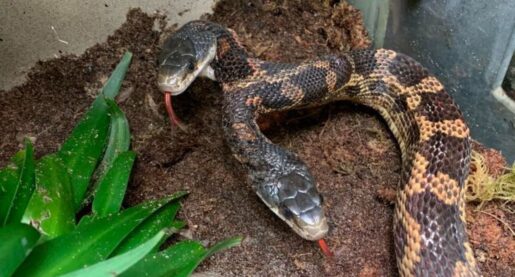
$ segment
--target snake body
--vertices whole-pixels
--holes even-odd
[[[166,43],[160,60],[162,69],[166,68],[175,49],[186,42],[191,43],[192,56],[206,51],[204,46],[197,46],[208,41],[216,42],[216,54],[208,63],[214,71],[214,78],[222,84],[224,98],[223,113],[223,126],[227,142],[237,160],[247,168],[250,179],[257,193],[270,208],[304,238],[314,240],[324,237],[328,229],[322,206],[322,200],[317,191],[314,179],[306,166],[295,154],[272,143],[261,133],[255,120],[259,114],[319,105],[338,100],[351,101],[372,107],[384,117],[400,146],[403,166],[401,182],[398,188],[394,219],[394,240],[397,265],[401,276],[480,276],[466,232],[463,188],[468,172],[471,147],[468,128],[459,110],[440,82],[415,60],[405,55],[387,49],[354,51],[315,59],[298,64],[274,63],[252,58],[242,45],[233,31],[215,23],[203,21],[193,21],[183,26]],[[163,82],[171,73],[165,70],[161,72]]]

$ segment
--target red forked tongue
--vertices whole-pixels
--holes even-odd
[[[324,239],[320,239],[319,241],[318,239],[318,243],[321,249],[325,256],[329,257],[333,257],[334,255],[330,250]]]
[[[164,93],[165,103],[166,108],[172,127],[177,127],[181,129],[182,131],[187,132],[187,128],[186,127],[177,116],[174,112],[173,110],[172,101],[172,93],[167,91]]]

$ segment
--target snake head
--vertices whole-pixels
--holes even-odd
[[[299,235],[305,239],[310,240],[319,240],[327,234],[328,230],[327,220],[322,207],[322,199],[316,188],[314,180],[310,174],[306,172],[298,172],[294,171],[271,182],[266,182],[262,185],[258,187],[257,192],[260,197],[270,209],[282,219]]]
[[[166,40],[160,53],[158,60],[159,64],[158,79],[158,85],[162,91],[170,92],[174,95],[178,95],[185,91],[198,76],[205,76],[214,80],[214,75],[213,71],[209,65],[216,55],[216,40],[212,34],[204,32],[196,32],[190,33],[180,29]]]

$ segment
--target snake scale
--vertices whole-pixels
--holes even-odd
[[[250,180],[257,194],[269,208],[305,239],[316,240],[326,235],[328,227],[322,203],[314,178],[307,167],[294,153],[274,144],[260,132],[255,118],[260,114],[321,105],[333,101],[346,100],[372,107],[384,117],[401,149],[403,166],[394,215],[394,241],[397,264],[400,276],[481,276],[465,230],[464,183],[468,173],[471,147],[468,128],[459,110],[440,82],[415,60],[405,55],[386,49],[353,51],[319,58],[296,64],[268,62],[253,58],[242,45],[234,31],[217,24],[205,21],[193,21],[184,25],[165,42],[159,60],[160,64],[158,82],[161,89],[176,95],[184,92],[197,76],[205,76],[220,82],[223,90],[223,128],[227,142],[235,158],[247,169]]]

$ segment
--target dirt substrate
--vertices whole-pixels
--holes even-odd
[[[19,149],[24,136],[32,137],[35,141],[38,156],[55,151],[88,106],[124,52],[130,49],[135,55],[118,101],[129,119],[133,138],[132,145],[138,156],[125,205],[130,206],[147,199],[163,197],[179,190],[187,190],[191,193],[185,200],[180,217],[188,222],[190,228],[183,234],[210,244],[227,237],[238,235],[245,236],[242,246],[218,254],[206,261],[197,271],[229,276],[397,276],[393,250],[392,227],[393,206],[388,200],[399,180],[400,166],[399,151],[385,124],[375,112],[364,107],[343,103],[336,103],[320,109],[274,117],[280,123],[265,122],[266,133],[273,141],[298,153],[310,167],[324,196],[331,227],[327,242],[336,254],[335,259],[327,260],[315,244],[299,238],[261,203],[247,182],[244,173],[225,145],[220,125],[221,92],[216,82],[197,80],[188,92],[176,98],[174,104],[177,112],[188,125],[189,133],[171,130],[162,101],[162,96],[156,85],[156,58],[163,35],[172,29],[163,30],[163,18],[158,15],[148,16],[137,9],[128,13],[127,22],[104,43],[92,47],[79,57],[67,55],[60,58],[38,63],[30,72],[26,83],[9,91],[0,92],[1,167]],[[222,1],[208,18],[233,28],[248,48],[260,58],[271,60],[295,61],[331,52],[368,46],[359,12],[344,3],[331,7],[322,4],[314,5],[309,1],[285,1],[280,4],[254,1]],[[474,211],[474,206],[468,206],[469,232],[476,256],[485,276],[515,276],[515,243],[507,226],[514,228],[515,216],[498,208],[499,204],[490,204],[483,213]]]

